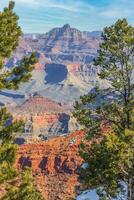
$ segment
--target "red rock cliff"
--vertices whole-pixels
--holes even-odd
[[[79,185],[78,179],[78,175],[77,173],[78,169],[82,163],[82,160],[79,155],[78,150],[78,146],[80,142],[84,135],[83,131],[78,131],[66,137],[60,137],[43,142],[38,143],[34,144],[26,144],[19,147],[16,164],[18,169],[20,170],[27,166],[31,166],[33,170],[36,180],[37,186],[42,193],[46,200],[68,200],[75,197],[75,187]]]

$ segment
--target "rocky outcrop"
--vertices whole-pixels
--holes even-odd
[[[65,105],[61,105],[63,104],[54,101],[46,97],[41,96],[37,94],[31,96],[20,106],[14,107],[16,108],[12,107],[9,108],[10,112],[12,112],[14,120],[23,120],[25,123],[25,128],[24,133],[20,136],[22,137],[26,137],[28,133],[32,134],[31,136],[34,138],[39,136],[54,137],[58,135],[65,134],[69,133],[71,127],[71,131],[75,129],[72,129],[72,125],[74,127],[76,126],[74,125],[70,115],[72,110],[71,106]]]
[[[76,130],[78,127],[71,115],[70,108],[72,108],[75,102],[81,96],[90,92],[93,87],[97,85],[103,88],[107,87],[107,82],[101,80],[98,76],[99,69],[93,65],[93,60],[97,54],[97,50],[101,41],[100,37],[91,35],[87,32],[83,32],[71,27],[67,24],[62,27],[52,29],[47,34],[32,35],[23,35],[20,39],[19,46],[13,56],[9,61],[5,59],[6,66],[9,68],[16,65],[22,57],[29,55],[33,51],[37,51],[38,62],[35,66],[35,68],[32,73],[32,77],[29,82],[21,85],[19,91],[7,91],[0,94],[0,102],[5,104],[9,107],[15,107],[16,103],[18,106],[13,113],[16,119],[20,117],[26,120],[32,119],[33,127],[34,131],[38,136],[40,132],[46,133],[47,132],[52,132],[52,135],[56,135],[60,133],[67,133]],[[45,99],[37,98],[29,98],[30,94],[32,97],[36,92]],[[55,102],[60,102],[63,106]],[[28,130],[30,123],[28,120]],[[64,105],[68,103],[68,107]]]
[[[66,111],[66,107],[64,105],[64,107],[59,103],[48,98],[37,94],[33,94],[33,96],[31,96],[20,106],[16,107],[16,113],[22,113],[29,114],[27,113],[33,114],[38,113],[36,114],[51,113],[62,113]]]
[[[108,83],[100,80],[97,74],[99,69],[93,66],[93,59],[97,56],[97,52],[99,45],[101,41],[100,32],[92,32],[94,33],[87,32],[83,32],[77,29],[71,27],[67,24],[62,27],[57,27],[44,34],[35,34],[23,35],[20,39],[19,46],[13,56],[9,61],[6,61],[6,64],[9,68],[17,64],[21,58],[29,54],[34,51],[37,52],[37,56],[39,60],[32,74],[32,77],[29,83],[21,85],[19,92],[22,94],[31,94],[37,92],[42,95],[54,100],[61,102],[74,103],[74,101],[79,99],[79,97],[89,92],[94,86],[98,85],[101,87],[106,87]],[[22,100],[16,99],[12,97],[15,102],[22,101]]]
[[[36,182],[37,186],[42,193],[46,200],[68,200],[75,197],[77,187],[79,186],[78,175],[78,170],[82,163],[82,160],[79,155],[78,151],[78,147],[81,141],[84,136],[84,132],[78,131],[71,134],[66,137],[58,137],[54,139],[49,140],[45,142],[39,143],[28,144],[20,146],[17,155],[16,166],[18,170],[21,170],[28,166],[32,167]]]
[[[99,41],[98,37],[97,39],[90,37],[82,32],[74,28],[71,28],[69,24],[67,24],[60,28],[55,28],[46,34],[44,46],[44,51],[47,53],[52,53],[56,54],[61,52],[65,53],[65,55],[70,52],[70,54],[73,53],[73,55],[76,51],[78,55],[79,52],[88,53],[86,52],[95,53],[97,48],[98,48]]]

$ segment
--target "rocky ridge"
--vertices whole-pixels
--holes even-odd
[[[32,73],[32,77],[29,82],[25,84],[21,84],[19,91],[9,91],[7,90],[0,93],[0,103],[3,103],[10,108],[15,110],[15,111],[18,116],[18,110],[27,120],[27,113],[20,111],[22,110],[26,110],[24,105],[27,105],[27,100],[31,101],[30,97],[37,93],[43,97],[53,100],[62,104],[62,109],[66,110],[65,105],[68,104],[68,110],[74,106],[75,100],[78,100],[80,96],[84,95],[91,91],[94,86],[99,86],[102,88],[107,88],[107,82],[99,79],[98,75],[99,69],[93,65],[93,60],[97,55],[97,51],[99,47],[101,40],[100,36],[96,36],[96,32],[91,34],[87,32],[83,32],[71,27],[67,24],[62,27],[52,29],[48,33],[36,35],[37,34],[29,35],[23,35],[20,39],[19,46],[11,59],[5,61],[6,67],[10,68],[15,65],[17,65],[21,58],[28,56],[31,52],[35,51],[38,58],[38,62],[35,67]],[[61,115],[60,106],[59,105],[56,112],[60,114],[60,116],[54,112],[49,113],[46,110],[42,111],[46,103],[39,104],[34,107],[38,107],[38,111],[37,108],[31,112],[35,117],[35,121],[38,131],[35,132],[43,131],[44,129],[51,130],[56,136],[58,131],[63,133],[72,131],[77,130],[74,128],[75,122],[70,115],[71,112],[66,115],[66,111],[62,112],[62,118]],[[61,121],[65,118],[67,122],[68,120],[66,128],[63,127]],[[50,124],[49,123],[45,123],[51,120],[55,122]],[[29,111],[31,105],[29,105],[27,107]],[[47,107],[51,110],[51,106]],[[72,128],[68,128],[69,125]],[[20,106],[20,109],[17,107]]]
[[[38,188],[42,193],[46,200],[67,200],[75,198],[76,193],[76,189],[80,186],[78,179],[78,171],[82,163],[82,160],[79,155],[78,151],[78,147],[81,141],[84,136],[84,132],[80,131],[77,131],[65,137],[57,137],[59,138],[49,140],[45,142],[40,143],[28,144],[20,146],[17,155],[16,166],[18,170],[21,170],[28,166],[32,167],[36,182]]]
[[[18,94],[24,95],[23,100],[18,98],[18,101],[12,94],[17,92],[11,91],[10,96],[6,96],[8,102],[11,103],[15,102],[16,103],[25,101],[25,96],[37,92],[44,96],[48,97],[59,102],[73,102],[86,93],[87,93],[97,84],[102,87],[106,87],[106,82],[101,81],[97,75],[99,69],[93,66],[93,60],[96,56],[101,40],[100,34],[96,32],[92,33],[88,32],[83,32],[71,27],[67,24],[62,27],[55,28],[44,34],[39,34],[23,35],[20,39],[19,46],[11,59],[6,61],[6,66],[9,68],[18,63],[20,59],[26,55],[28,55],[33,51],[37,52],[37,56],[39,60],[33,72],[33,75],[29,83],[21,85],[19,92],[16,93]]]
[[[60,103],[54,101],[46,97],[41,96],[37,94],[34,94],[36,95],[30,97],[20,106],[15,107],[10,107],[9,110],[13,115],[14,120],[23,120],[25,123],[24,133],[19,136],[18,140],[22,138],[25,139],[25,142],[31,142],[28,140],[32,138],[38,140],[45,138],[44,139],[55,137],[63,134],[68,134],[68,133],[78,129],[78,124],[75,119],[73,119],[71,112],[72,111],[72,107],[68,105],[63,105]]]

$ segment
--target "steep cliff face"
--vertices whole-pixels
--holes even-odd
[[[71,28],[69,24],[67,24],[60,28],[55,28],[46,34],[45,40],[44,51],[48,53],[57,53],[55,54],[62,52],[66,53],[73,52],[73,53],[77,52],[85,52],[83,53],[89,52],[89,48],[90,50],[90,52],[96,52],[97,47],[98,49],[99,40],[94,38],[90,37],[82,32],[74,28]]]
[[[36,95],[30,97],[20,106],[18,106],[14,108],[13,107],[9,108],[10,112],[12,112],[14,120],[18,120],[22,119],[25,123],[25,127],[24,132],[21,136],[22,137],[27,138],[29,135],[34,138],[39,139],[38,136],[50,138],[50,137],[54,137],[58,135],[67,134],[71,131],[73,131],[77,129],[78,128],[77,123],[73,119],[71,116],[72,107],[68,105],[63,105],[46,97],[41,96],[37,94],[34,94]]]
[[[66,137],[60,137],[46,141],[46,142],[30,144],[20,146],[19,150],[17,155],[16,166],[18,170],[22,170],[26,166],[31,166],[33,170],[35,177],[37,186],[42,193],[46,200],[68,200],[75,197],[76,193],[76,189],[80,184],[78,180],[78,176],[77,172],[82,163],[82,160],[79,155],[78,150],[78,146],[84,136],[84,132],[78,131],[71,134]]]
[[[82,95],[89,92],[96,84],[102,87],[106,87],[106,82],[102,82],[98,77],[97,72],[98,74],[99,69],[93,66],[93,60],[97,55],[97,51],[99,47],[101,40],[99,33],[95,33],[83,32],[71,27],[67,24],[62,27],[52,29],[48,33],[36,35],[23,35],[20,39],[20,44],[12,58],[6,62],[7,68],[16,65],[23,56],[28,55],[33,51],[36,51],[38,56],[39,60],[33,72],[33,75],[29,83],[21,85],[19,93],[24,94],[31,94],[37,92],[54,100],[62,102],[73,102],[79,98]],[[11,102],[15,101],[17,104],[19,100],[13,97],[15,96],[10,96],[13,100]]]
[[[99,44],[101,41],[101,37],[87,32],[82,32],[74,28],[70,27],[71,26],[67,24],[62,27],[57,28],[57,27],[44,34],[40,34],[38,37],[34,37],[31,35],[27,36],[23,35],[20,40],[20,44],[15,54],[15,58],[16,57],[21,55],[22,56],[26,53],[28,53],[32,51],[40,52],[44,52],[47,57],[51,58],[52,62],[58,61],[63,62],[61,61],[79,62],[83,63],[86,61],[91,62],[91,59],[88,59],[97,54],[97,49],[99,48]]]
[[[53,134],[57,135],[58,132],[65,133],[76,130],[75,128],[76,126],[75,120],[70,117],[70,113],[63,110],[61,112],[61,106],[57,105],[56,108],[56,112],[52,109],[54,104],[47,104],[47,102],[41,102],[37,104],[33,101],[33,106],[29,103],[24,103],[30,95],[37,93],[45,98],[47,97],[52,100],[59,102],[63,105],[68,104],[68,109],[70,112],[70,107],[73,107],[75,100],[79,100],[79,97],[90,92],[93,87],[97,85],[103,88],[107,87],[107,82],[99,79],[98,75],[99,69],[93,65],[93,60],[97,55],[97,51],[99,47],[101,40],[99,36],[94,35],[94,33],[82,32],[74,28],[71,28],[68,24],[61,27],[52,29],[52,30],[45,34],[33,35],[24,35],[20,38],[20,42],[19,46],[13,56],[10,60],[5,60],[6,66],[9,68],[17,64],[22,57],[29,55],[33,51],[37,51],[38,62],[35,67],[32,73],[32,77],[30,81],[25,84],[21,84],[19,91],[5,91],[0,94],[0,102],[5,104],[12,108],[16,106],[16,104],[20,106],[18,109],[20,114],[15,110],[18,118],[23,116],[23,118],[27,119],[27,114],[29,117],[29,113],[32,113],[32,118],[36,132],[44,131],[51,132],[52,129]],[[48,108],[42,114],[42,109],[44,109],[44,107]],[[43,128],[47,126],[47,130]],[[66,126],[62,125],[66,123]],[[21,106],[19,105],[24,104]],[[15,113],[12,114],[16,115]]]

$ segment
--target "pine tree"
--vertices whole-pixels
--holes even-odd
[[[5,196],[3,196],[2,200],[44,200],[44,199],[36,188],[34,184],[34,181],[31,169],[27,168],[21,173],[19,179],[20,177],[21,182],[19,186],[19,187],[14,188],[16,187],[9,186],[8,191]]]
[[[86,139],[80,144],[80,153],[82,157],[87,165],[86,169],[82,169],[80,176],[83,180],[86,187],[97,190],[100,200],[110,200],[120,195],[120,199],[130,200],[134,200],[134,27],[128,25],[126,19],[122,20],[118,20],[114,25],[105,28],[102,37],[103,40],[100,46],[97,59],[96,58],[95,63],[100,69],[99,77],[102,79],[106,79],[110,84],[109,88],[102,90],[97,87],[87,95],[81,97],[79,102],[76,102],[74,115],[87,132]],[[107,128],[107,133],[103,133],[104,127]],[[103,103],[97,100],[101,98],[103,99]],[[108,98],[109,95],[113,95],[112,99]]]
[[[18,16],[13,11],[14,6],[14,2],[10,1],[9,6],[6,8],[5,8],[3,12],[0,12],[0,70],[1,68],[0,75],[0,88],[1,90],[6,88],[7,89],[18,89],[20,83],[28,81],[31,76],[31,73],[30,73],[33,69],[36,62],[36,59],[34,53],[29,57],[25,57],[20,63],[19,65],[12,68],[13,69],[8,70],[4,67],[4,63],[5,59],[10,58],[10,57],[15,49],[17,48],[19,40],[19,38],[21,35],[21,29],[18,25]]]
[[[22,131],[23,125],[23,121],[14,121],[11,114],[7,110],[6,108],[1,108],[0,113],[0,185],[3,186],[7,189],[7,194],[3,198],[4,200],[15,199],[21,200],[34,199],[38,199],[42,200],[43,198],[35,188],[31,178],[27,176],[27,184],[24,178],[19,177],[20,176],[14,168],[14,164],[16,156],[17,145],[14,144],[15,133]],[[25,57],[20,61],[19,65],[7,70],[4,64],[5,59],[9,59],[12,54],[17,47],[22,33],[20,28],[18,24],[18,17],[14,11],[14,6],[15,6],[14,2],[10,1],[9,6],[4,9],[0,14],[0,90],[7,89],[18,89],[21,82],[26,82],[30,79],[31,75],[31,71],[32,71],[37,60],[33,52],[29,57]],[[18,176],[22,182],[18,188],[14,185],[14,181]]]

